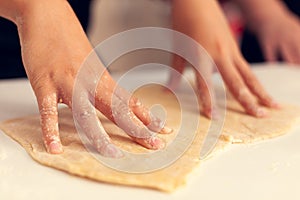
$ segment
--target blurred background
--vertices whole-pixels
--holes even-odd
[[[116,33],[139,27],[147,27],[151,26],[156,27],[171,27],[170,14],[170,5],[169,1],[155,0],[95,0],[91,2],[91,10],[90,23],[87,32],[92,44],[95,46]],[[156,50],[144,49],[146,50],[140,50],[129,53],[121,57],[108,68],[112,71],[125,71],[135,66],[146,63],[152,62],[165,64],[169,64],[170,57],[169,53]]]
[[[171,5],[169,1],[159,0],[92,0],[90,9],[91,7],[90,23],[87,32],[90,39],[93,45],[96,46],[104,40],[117,33],[134,28],[151,26],[156,27],[160,27],[171,28],[171,22],[170,18],[171,10]],[[156,50],[140,50],[125,55],[121,57],[109,67],[111,71],[123,71],[143,63],[154,62],[165,64],[169,64],[171,55],[169,53]],[[225,13],[229,21],[229,24],[237,40],[239,41],[241,37],[243,29],[243,20],[240,11],[236,5],[230,2],[225,1],[221,1]]]
[[[96,46],[104,40],[117,33],[134,28],[141,27],[160,27],[171,28],[171,23],[170,17],[171,11],[171,2],[168,0],[83,0],[67,0],[74,10],[93,45]],[[8,78],[27,77],[22,64],[21,53],[17,29],[14,23],[0,17],[0,78]],[[119,58],[116,62],[112,63],[108,68],[112,71],[125,71],[132,67],[151,62],[169,65],[171,56],[170,53],[157,50],[144,49],[129,53]],[[221,0],[222,6],[229,21],[230,26],[237,40],[240,41],[243,28],[243,20],[238,7],[231,3]]]

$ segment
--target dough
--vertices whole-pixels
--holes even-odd
[[[117,171],[105,166],[98,161],[85,149],[80,140],[74,127],[73,122],[72,115],[69,109],[62,109],[59,114],[61,139],[64,147],[64,153],[59,155],[53,155],[46,153],[42,140],[39,120],[39,116],[31,116],[7,121],[0,124],[0,128],[7,134],[23,146],[33,159],[40,163],[72,174],[106,183],[150,188],[170,192],[185,184],[187,177],[193,169],[200,164],[199,153],[207,128],[209,127],[210,121],[205,118],[201,117],[201,125],[197,132],[196,138],[190,148],[185,152],[183,156],[171,165],[163,169],[149,173],[143,174],[131,174]],[[270,115],[268,118],[258,119],[244,114],[241,107],[235,101],[229,100],[225,123],[223,129],[223,133],[218,142],[213,152],[216,153],[233,143],[247,143],[278,136],[287,133],[294,124],[299,121],[300,111],[299,107],[286,106],[280,110],[270,110]],[[173,134],[159,135],[167,141],[169,141],[173,139],[179,127],[178,123],[180,119],[178,115],[180,108],[178,103],[173,95],[164,93],[161,87],[157,86],[150,86],[138,91],[137,96],[147,105],[152,105],[156,103],[162,104],[167,111],[167,124],[175,130]],[[150,151],[132,142],[120,129],[110,122],[105,117],[99,116],[106,130],[111,136],[114,143],[129,151],[138,152]],[[191,116],[197,114],[191,111]]]

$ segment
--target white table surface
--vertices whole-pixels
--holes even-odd
[[[85,199],[120,199],[141,200],[142,198],[159,200],[172,199],[229,199],[233,200],[248,199],[280,200],[285,199],[300,199],[300,125],[288,134],[278,138],[252,145],[232,147],[223,153],[207,161],[200,166],[188,182],[187,186],[172,194],[167,194],[151,190],[109,185],[87,180],[38,164],[29,157],[22,147],[0,131],[0,200],[24,200],[70,199],[74,200]],[[261,66],[253,69],[266,88],[278,101],[300,105],[300,69],[276,65],[271,66]],[[27,80],[13,80],[0,80],[0,121],[21,116],[37,113],[37,108],[34,95]],[[158,77],[162,74],[151,73]]]

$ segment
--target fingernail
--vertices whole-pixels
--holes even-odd
[[[104,156],[114,158],[120,158],[124,156],[123,152],[115,146],[113,144],[109,144],[104,148],[106,149],[102,152],[99,152]]]
[[[169,86],[167,86],[162,89],[164,93],[165,92],[171,93],[172,91],[171,87],[170,89]]]
[[[261,108],[258,108],[256,112],[256,116],[259,117],[265,117],[267,113],[265,109]]]
[[[271,107],[274,108],[281,108],[280,104],[274,101],[271,103]]]
[[[165,147],[165,143],[162,139],[155,137],[150,139],[149,143],[153,149],[158,150],[156,149],[161,149]]]
[[[164,124],[163,124],[162,120],[157,117],[156,117],[150,112],[149,114],[151,122],[147,127],[151,130],[155,131],[156,132],[157,132],[161,131]]]
[[[205,115],[204,116],[210,119],[214,118],[213,117],[212,114],[212,110],[210,109],[203,109],[201,113]]]
[[[166,126],[165,126],[161,129],[160,133],[167,134],[174,132],[173,131],[173,129]]]
[[[55,142],[57,141],[52,141],[49,145],[49,152],[52,154],[59,154],[63,152],[62,146],[61,143]]]
[[[211,113],[211,116],[213,120],[218,120],[220,117],[218,110],[215,108],[214,108]]]

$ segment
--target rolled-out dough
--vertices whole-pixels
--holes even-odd
[[[7,121],[0,124],[0,128],[8,135],[21,144],[34,160],[44,165],[68,172],[72,174],[107,183],[150,188],[170,192],[185,184],[187,177],[194,168],[200,164],[199,154],[201,146],[210,123],[206,118],[200,117],[201,124],[193,143],[183,156],[171,165],[158,171],[142,174],[133,174],[120,172],[105,166],[93,157],[83,146],[74,126],[73,122],[72,115],[69,109],[61,109],[59,115],[60,134],[64,149],[64,154],[52,155],[47,153],[43,145],[39,120],[39,116],[31,116]],[[227,104],[228,108],[222,134],[213,152],[214,153],[218,152],[233,143],[248,143],[278,136],[287,133],[294,124],[299,121],[300,115],[300,107],[285,106],[280,110],[269,110],[269,118],[258,119],[244,114],[243,110],[236,102],[229,100]],[[167,124],[175,130],[173,134],[159,135],[167,141],[173,140],[180,125],[180,107],[174,95],[164,92],[160,86],[149,86],[141,89],[135,94],[147,105],[162,104],[167,112]],[[126,150],[134,152],[145,152],[149,151],[133,142],[130,139],[123,131],[110,122],[104,117],[100,115],[100,119],[115,144]],[[198,115],[191,111],[190,116]]]

